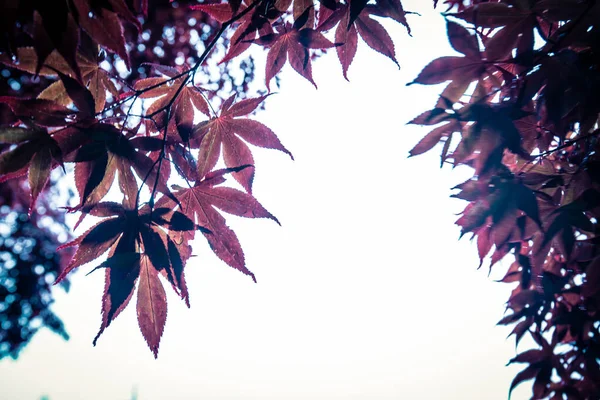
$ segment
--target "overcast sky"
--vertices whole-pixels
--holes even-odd
[[[468,177],[469,171],[439,169],[439,148],[424,156],[407,160],[408,150],[427,132],[422,128],[404,126],[411,118],[433,106],[441,87],[406,86],[433,57],[454,54],[445,41],[444,21],[428,2],[404,1],[405,9],[421,11],[422,17],[412,16],[413,39],[408,37],[403,28],[389,23],[401,68],[361,43],[347,83],[333,51],[312,66],[318,90],[286,66],[283,71],[281,91],[267,100],[267,110],[256,117],[274,130],[297,160],[275,151],[253,149],[256,161],[255,197],[282,222],[281,228],[272,221],[228,217],[244,248],[248,268],[256,274],[258,283],[229,267],[214,256],[204,240],[194,246],[196,256],[186,269],[192,309],[187,309],[168,287],[169,312],[158,360],[154,360],[137,327],[134,300],[93,347],[91,342],[99,327],[103,274],[83,275],[90,267],[72,276],[72,290],[66,295],[57,290],[54,310],[63,319],[72,339],[67,342],[47,331],[38,333],[16,362],[7,360],[0,362],[0,398],[10,400],[38,399],[45,394],[52,400],[127,400],[135,390],[140,400],[177,399],[279,399],[462,399],[506,399],[509,385],[519,367],[504,367],[514,353],[514,339],[504,340],[510,329],[494,326],[502,316],[511,286],[492,282],[505,272],[498,269],[489,279],[484,269],[477,271],[476,247],[465,238],[458,242],[459,231],[454,222],[465,203],[449,198],[450,188]],[[529,398],[529,385],[515,390],[514,400]]]

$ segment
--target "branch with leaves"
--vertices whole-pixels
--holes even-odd
[[[413,83],[437,84],[449,81],[434,108],[415,118],[411,123],[434,127],[411,151],[411,155],[423,154],[442,143],[442,164],[465,165],[473,169],[474,177],[453,188],[460,190],[453,196],[470,202],[456,222],[462,229],[461,236],[470,232],[476,240],[481,264],[491,252],[490,270],[512,253],[514,258],[501,282],[516,284],[507,303],[507,314],[498,324],[512,325],[517,345],[528,334],[539,347],[520,352],[510,363],[522,363],[526,366],[513,380],[510,391],[524,381],[533,380],[533,399],[594,399],[600,397],[600,243],[598,239],[600,211],[600,166],[598,134],[600,103],[593,94],[600,87],[598,33],[595,23],[600,16],[600,7],[593,1],[546,2],[542,1],[449,1],[447,29],[450,44],[461,56],[438,58],[425,67]]]
[[[165,281],[189,305],[184,269],[192,253],[190,242],[199,230],[220,260],[256,280],[246,265],[241,245],[221,212],[245,217],[277,219],[260,204],[251,190],[255,172],[251,145],[291,154],[268,127],[248,117],[267,99],[271,85],[286,63],[313,85],[313,60],[333,48],[346,80],[361,41],[398,65],[393,40],[379,20],[384,17],[405,26],[410,35],[406,12],[399,0],[272,0],[213,2],[172,2],[165,0],[75,0],[57,5],[19,2],[2,17],[0,59],[10,76],[0,93],[0,142],[7,144],[0,156],[0,181],[27,178],[31,195],[28,207],[34,214],[38,195],[47,187],[51,171],[69,163],[80,201],[68,211],[103,218],[66,247],[76,247],[74,256],[58,278],[105,255],[107,259],[94,269],[104,270],[106,283],[99,336],[129,303],[137,288],[137,313],[142,334],[156,357],[166,318]],[[528,334],[539,347],[521,352],[510,362],[527,364],[509,388],[532,379],[534,399],[600,399],[600,243],[597,238],[600,209],[600,165],[598,142],[599,36],[600,5],[592,0],[545,1],[541,0],[446,0],[447,36],[457,55],[438,58],[426,66],[412,84],[445,84],[434,106],[410,122],[432,128],[409,153],[413,157],[441,145],[441,165],[471,166],[474,177],[457,186],[456,197],[469,202],[456,224],[476,239],[481,263],[491,254],[490,269],[511,254],[514,259],[502,281],[515,284],[502,325],[513,324],[517,343]],[[267,48],[264,84],[254,81],[253,59],[246,52],[252,45]],[[105,198],[114,186],[123,198],[113,203]],[[224,184],[230,175],[241,190]]]
[[[374,16],[392,18],[408,27],[400,1],[381,1],[376,5],[339,3],[334,1],[317,5],[305,0],[214,3],[175,6],[167,2],[139,0],[130,4],[120,0],[103,3],[80,0],[52,10],[43,5],[19,5],[4,33],[8,41],[0,47],[0,62],[21,75],[50,81],[49,87],[28,98],[19,95],[1,97],[6,109],[1,122],[0,141],[12,145],[0,155],[0,174],[2,181],[27,175],[31,192],[30,211],[35,212],[37,195],[47,185],[51,170],[72,163],[74,181],[80,201],[67,211],[80,213],[78,225],[88,216],[103,218],[75,240],[61,246],[76,248],[72,260],[56,279],[59,283],[72,271],[105,255],[107,259],[93,270],[104,270],[106,283],[103,299],[101,328],[94,342],[129,303],[137,288],[137,309],[140,328],[155,357],[166,319],[166,298],[160,275],[190,305],[183,270],[192,253],[190,242],[200,230],[215,254],[228,265],[256,279],[245,263],[242,247],[220,211],[244,217],[277,219],[256,200],[251,191],[255,172],[250,145],[278,150],[292,156],[268,126],[246,117],[260,107],[268,95],[249,96],[245,91],[230,93],[234,85],[211,77],[215,70],[230,69],[251,45],[268,47],[265,88],[287,62],[313,84],[311,51],[336,47],[345,78],[357,47],[356,31],[368,45],[396,62],[392,40]],[[145,32],[153,32],[162,11],[168,8],[182,11],[181,18],[162,27],[161,40],[170,43],[178,56],[185,49],[177,44],[193,37],[188,32],[195,31],[197,55],[178,61],[176,66],[150,60],[135,65],[131,58],[149,45],[154,45],[154,57],[169,47]],[[111,188],[116,186],[123,197],[120,202],[106,201]],[[223,185],[229,174],[244,190]],[[65,33],[54,21],[58,19],[67,21]],[[333,42],[324,33],[337,27]],[[226,168],[217,166],[221,156]],[[206,89],[217,82],[217,90]]]

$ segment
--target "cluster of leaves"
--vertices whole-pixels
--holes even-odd
[[[270,128],[249,117],[269,95],[248,95],[253,73],[251,58],[240,62],[242,54],[253,45],[268,47],[265,89],[286,63],[316,86],[312,76],[312,60],[327,49],[335,48],[345,76],[357,50],[358,34],[371,47],[396,62],[393,42],[383,26],[373,17],[386,17],[408,26],[399,0],[357,1],[270,0],[215,2],[148,0],[71,0],[54,7],[48,2],[13,2],[2,17],[5,23],[0,34],[0,62],[4,64],[16,92],[0,97],[0,142],[5,146],[0,154],[0,181],[27,178],[30,193],[29,210],[34,215],[52,170],[65,171],[67,163],[78,194],[77,204],[66,211],[80,214],[79,221],[96,218],[95,222],[83,235],[60,247],[74,250],[73,256],[57,278],[60,283],[71,271],[105,256],[106,260],[94,268],[104,271],[106,284],[102,301],[102,323],[95,341],[137,294],[136,309],[141,332],[156,357],[167,314],[165,283],[190,306],[184,270],[192,254],[190,243],[200,232],[220,260],[256,280],[247,267],[240,242],[221,212],[249,218],[268,218],[278,222],[253,196],[254,160],[249,145],[278,150],[292,157]]]
[[[52,200],[56,195],[44,191],[38,201],[40,211],[30,216],[22,205],[28,201],[29,195],[25,188],[25,180],[12,180],[0,184],[0,268],[0,359],[9,356],[15,358],[41,327],[47,327],[67,339],[68,335],[59,317],[50,309],[53,299],[51,292],[52,284],[69,260],[70,254],[64,252],[56,253],[57,245],[69,238],[69,230],[64,221],[64,213],[58,210]],[[68,280],[62,283],[63,288],[68,289]]]
[[[510,390],[523,381],[533,380],[533,399],[600,399],[600,226],[600,140],[598,91],[600,87],[600,3],[596,1],[499,0],[483,2],[449,1],[451,13],[447,14],[447,33],[451,46],[461,55],[437,58],[424,68],[413,82],[427,85],[447,83],[435,107],[416,117],[411,123],[434,127],[411,151],[411,155],[422,154],[441,144],[441,163],[473,168],[473,177],[455,188],[459,191],[453,196],[469,202],[457,222],[464,234],[471,233],[476,240],[481,262],[491,253],[490,269],[509,254],[515,257],[501,282],[516,284],[507,303],[507,314],[498,324],[512,325],[517,344],[528,334],[537,347],[521,352],[509,363],[524,363],[525,367],[513,380]]]
[[[238,62],[252,44],[268,48],[265,89],[286,63],[316,87],[311,70],[314,58],[328,49],[335,49],[345,78],[357,51],[359,36],[368,46],[397,63],[393,42],[378,18],[389,18],[409,28],[400,0],[269,0],[216,2],[149,0],[70,0],[50,9],[49,2],[12,2],[2,15],[0,61],[35,92],[31,95],[10,95],[0,98],[0,142],[6,145],[0,156],[0,181],[28,176],[31,213],[53,170],[72,162],[79,202],[67,211],[80,213],[80,221],[90,216],[102,219],[65,247],[77,248],[58,279],[106,254],[107,259],[97,267],[106,273],[99,336],[128,304],[137,289],[137,316],[142,333],[156,357],[166,318],[165,281],[189,305],[184,269],[192,253],[190,243],[199,231],[217,256],[228,265],[252,277],[236,234],[228,227],[223,212],[244,217],[277,219],[256,200],[251,189],[255,172],[250,145],[289,152],[268,127],[248,117],[268,96],[248,96],[253,62]],[[448,39],[460,56],[438,58],[425,67],[413,83],[430,85],[447,82],[436,105],[411,122],[434,127],[410,152],[417,156],[442,143],[441,163],[472,167],[473,178],[457,186],[455,196],[469,202],[456,224],[476,238],[481,261],[491,252],[490,268],[512,252],[515,258],[503,281],[516,283],[503,324],[513,324],[517,343],[528,334],[539,347],[520,354],[511,361],[527,364],[510,387],[534,378],[533,398],[600,398],[600,256],[597,233],[600,208],[598,142],[599,36],[600,4],[591,0],[509,0],[487,1],[448,0]],[[120,203],[105,199],[111,190],[120,194]],[[242,83],[235,76],[233,65],[241,66]],[[229,175],[240,189],[224,184]],[[237,97],[224,92],[240,89]]]

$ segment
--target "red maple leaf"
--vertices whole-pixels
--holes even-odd
[[[275,134],[267,127],[261,123],[247,118],[237,118],[253,112],[267,96],[246,99],[234,104],[235,95],[224,101],[218,116],[199,124],[194,130],[192,137],[195,145],[200,147],[198,158],[198,177],[203,179],[215,166],[221,153],[221,146],[223,150],[223,156],[226,166],[231,168],[243,165],[253,165],[254,161],[250,150],[244,141],[260,147],[280,150],[293,158],[291,154],[281,143]],[[250,193],[254,174],[254,168],[249,168],[233,173],[234,178]]]
[[[415,80],[408,85],[417,83],[429,85],[451,81],[442,92],[438,107],[457,102],[464,95],[472,81],[479,81],[473,96],[481,96],[487,94],[485,83],[483,79],[488,72],[489,64],[483,59],[476,36],[460,25],[451,21],[447,21],[447,32],[450,43],[455,50],[465,57],[447,56],[438,58],[429,63],[419,74]]]
[[[174,186],[174,194],[179,201],[181,211],[200,226],[207,229],[203,233],[214,253],[222,260],[230,266],[252,277],[256,281],[254,274],[246,268],[243,251],[236,235],[226,224],[225,218],[217,210],[221,210],[231,214],[249,218],[267,218],[280,222],[270,213],[251,195],[233,188],[220,186],[225,181],[224,174],[235,172],[251,167],[247,165],[239,167],[217,170],[210,173],[201,181],[197,182],[193,187],[185,188]],[[157,207],[175,208],[173,201],[163,196],[157,203]],[[185,231],[182,237],[186,242],[194,238],[195,231]]]
[[[352,62],[357,50],[359,34],[365,43],[374,50],[388,57],[398,65],[395,55],[394,43],[384,27],[370,16],[389,17],[402,23],[410,32],[401,3],[397,0],[380,0],[374,5],[367,5],[367,2],[355,1],[351,2],[349,6],[340,4],[336,10],[321,9],[320,19],[317,29],[327,31],[337,25],[335,33],[336,51],[343,70],[344,77],[348,80],[347,73],[348,69]]]
[[[277,32],[262,36],[254,41],[254,43],[270,47],[267,57],[266,64],[266,83],[269,90],[270,81],[282,68],[287,59],[293,69],[312,83],[316,88],[317,86],[312,77],[312,68],[309,49],[325,49],[333,47],[335,45],[319,32],[311,28],[304,27],[309,19],[309,11],[312,9],[307,9],[292,25],[285,23],[278,28]]]
[[[98,217],[108,217],[95,225],[75,240],[60,247],[78,246],[71,261],[58,277],[56,283],[60,282],[71,271],[100,257],[108,251],[108,259],[92,270],[105,269],[105,287],[102,303],[102,323],[94,344],[102,333],[128,304],[132,296],[139,277],[137,305],[138,322],[143,335],[156,358],[166,318],[167,303],[164,289],[158,277],[159,273],[167,278],[177,293],[188,302],[180,254],[165,231],[174,232],[191,231],[197,228],[185,215],[169,208],[157,208],[153,210],[146,206],[140,210],[123,208],[122,204],[103,202],[90,207],[86,207],[82,211]]]

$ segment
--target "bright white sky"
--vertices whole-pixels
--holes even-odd
[[[475,246],[464,239],[458,243],[459,230],[453,223],[465,203],[449,198],[450,188],[468,177],[468,171],[439,170],[439,148],[424,156],[407,160],[408,151],[427,131],[404,123],[434,104],[441,87],[406,86],[428,62],[438,56],[454,54],[445,39],[443,18],[431,9],[430,1],[404,1],[406,9],[422,12],[422,17],[411,16],[413,39],[407,36],[403,28],[389,23],[402,70],[361,43],[349,75],[351,83],[344,81],[335,53],[322,58],[313,66],[318,91],[286,65],[280,93],[267,99],[267,110],[256,117],[273,129],[297,160],[275,151],[254,149],[257,166],[254,193],[262,204],[281,220],[282,228],[268,220],[228,219],[244,247],[248,267],[257,275],[258,284],[214,257],[204,240],[194,248],[197,255],[186,270],[192,308],[188,310],[169,288],[169,312],[158,360],[154,360],[137,327],[134,303],[108,328],[94,348],[91,343],[99,326],[103,274],[73,274],[70,294],[56,293],[55,310],[63,319],[72,338],[68,343],[48,331],[39,332],[17,361],[0,362],[0,398],[10,400],[35,400],[46,394],[51,400],[127,400],[135,390],[140,400],[177,399],[230,400],[345,399],[359,400],[398,399],[505,399],[511,379],[520,367],[504,367],[514,353],[514,339],[504,340],[510,329],[494,326],[502,316],[511,287],[491,281],[484,270],[476,271],[478,263]],[[528,399],[529,385],[516,389],[513,399]],[[500,269],[491,278],[504,275]]]

